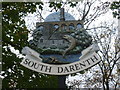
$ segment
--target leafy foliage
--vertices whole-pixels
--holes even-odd
[[[110,9],[113,10],[113,17],[118,18],[119,20],[120,17],[119,15],[120,11],[119,12],[120,5],[120,1],[114,1],[111,5]]]
[[[49,7],[54,9],[51,10],[59,11],[57,10],[63,7],[65,6],[63,5],[69,4],[69,6],[73,8],[74,7],[76,6],[78,2],[49,2]]]
[[[14,47],[15,50],[21,51],[21,50],[24,46],[28,45],[28,35],[29,31],[27,29],[25,25],[25,22],[23,18],[29,13],[34,13],[36,10],[36,5],[39,5],[39,9],[43,10],[42,6],[43,4],[42,2],[36,3],[30,2],[32,3],[25,2],[27,3],[21,2],[3,2],[2,5],[2,15],[3,13],[2,22],[3,24],[2,28],[3,42],[2,54],[3,59],[2,66],[3,66],[1,75],[4,77],[3,82],[3,83],[2,87],[5,88],[48,88],[53,87],[53,88],[57,87],[57,83],[54,81],[57,81],[57,78],[54,76],[49,76],[42,74],[37,73],[26,68],[20,65],[22,58],[18,57],[15,53],[13,53],[12,49],[9,47]]]

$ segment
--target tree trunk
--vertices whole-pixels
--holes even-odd
[[[64,75],[62,76],[58,76],[58,86],[59,90],[60,88],[64,90],[65,89],[67,89],[66,82],[65,84],[66,76]]]
[[[106,90],[109,90],[109,84],[108,79],[105,83],[106,87]]]
[[[115,90],[117,90],[117,81],[115,85]]]
[[[105,79],[103,74],[103,90],[105,90]]]

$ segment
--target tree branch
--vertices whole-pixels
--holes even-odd
[[[44,20],[44,18],[43,18],[41,13],[42,13],[42,11],[40,12],[37,8],[36,10],[38,11],[39,15],[41,18],[42,19]]]
[[[87,4],[85,4],[84,10],[83,11],[83,15],[82,20],[84,21],[90,10],[93,3],[87,2]],[[87,5],[88,5],[88,9],[85,14],[86,6]],[[89,6],[89,4],[90,4],[90,5]]]

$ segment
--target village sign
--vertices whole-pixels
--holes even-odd
[[[25,66],[25,67],[35,71],[38,72],[46,74],[55,75],[64,75],[69,74],[76,73],[91,67],[99,62],[100,62],[100,58],[97,53],[99,49],[97,44],[92,42],[92,38],[83,27],[83,22],[79,20],[78,21],[74,20],[74,17],[68,13],[64,12],[64,9],[61,9],[61,11],[56,13],[51,14],[46,17],[45,21],[40,23],[37,23],[36,28],[33,33],[33,40],[30,41],[30,47],[27,46],[22,49],[22,52],[25,56],[26,57],[22,60],[21,65]]]

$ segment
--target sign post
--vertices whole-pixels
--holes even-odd
[[[66,75],[62,75],[64,76],[58,76],[58,88],[65,89],[67,88],[65,83],[66,77]]]

